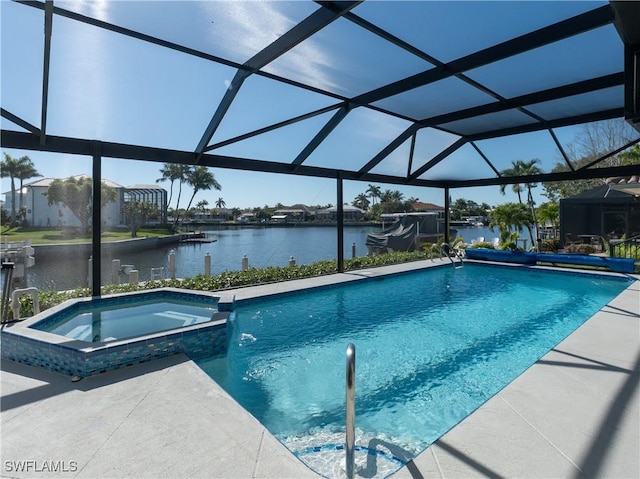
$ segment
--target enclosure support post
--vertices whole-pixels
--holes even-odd
[[[92,297],[100,297],[101,277],[101,236],[102,218],[101,211],[102,207],[101,198],[101,143],[96,141],[94,144],[93,163],[92,220],[92,256],[95,260],[92,262],[91,281]]]
[[[445,210],[444,214],[445,218],[444,225],[445,230],[444,233],[444,242],[448,244],[450,243],[450,200],[449,187],[444,187],[444,210]]]
[[[337,253],[338,273],[344,273],[344,218],[343,195],[343,180],[339,172],[338,174],[337,181],[337,249],[338,249]]]

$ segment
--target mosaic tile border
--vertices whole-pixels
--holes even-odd
[[[382,450],[364,446],[354,445],[354,451],[361,451],[366,453],[367,455],[383,457],[385,459],[396,463],[400,466],[406,465],[406,461]],[[345,449],[345,444],[324,444],[320,446],[310,446],[302,450],[294,452],[294,455],[298,457],[303,455],[316,453],[324,451],[341,451]]]
[[[192,326],[187,329],[179,330],[138,338],[125,342],[115,342],[96,347],[85,347],[88,343],[80,341],[69,341],[76,346],[52,344],[40,339],[35,339],[4,329],[0,334],[2,358],[42,368],[67,375],[85,377],[184,352],[192,359],[225,356],[227,349],[227,317],[218,321]]]
[[[23,322],[4,325],[0,333],[0,350],[2,358],[42,368],[70,376],[86,377],[183,352],[192,359],[199,359],[205,357],[220,357],[227,354],[227,324],[234,313],[229,311],[215,313],[213,321],[139,337],[104,343],[91,343],[77,340],[73,340],[32,328],[34,324],[46,322],[50,315],[56,318],[70,310],[74,311],[86,307],[90,298],[66,302],[63,307],[54,307]],[[165,288],[144,293],[144,301],[171,298],[189,302],[202,303],[203,298],[216,302],[219,298],[210,294],[201,294]],[[98,299],[100,306],[140,301],[141,293],[137,293],[106,297]]]

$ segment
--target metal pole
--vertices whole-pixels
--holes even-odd
[[[12,279],[14,267],[15,266],[13,262],[3,262],[1,268],[4,278],[4,284],[2,296],[2,309],[0,322],[4,323],[4,322],[8,321],[9,305],[9,298],[11,294],[12,284]]]
[[[168,256],[169,270],[169,277],[172,279],[176,279],[176,273],[175,250],[171,249]]]
[[[352,479],[354,476],[354,457],[355,435],[355,362],[356,358],[355,345],[351,343],[347,345],[346,358],[346,449],[346,475],[347,479]]]
[[[343,274],[344,270],[344,217],[343,194],[343,181],[339,172],[338,174],[337,181],[337,242],[338,254],[337,258],[338,272]]]
[[[121,261],[118,259],[113,259],[112,262],[112,284],[119,284],[120,280],[120,276],[119,278],[121,267]]]
[[[211,256],[209,252],[208,251],[205,255],[204,262],[204,272],[205,276],[210,276],[211,274]]]
[[[97,141],[94,144],[93,160],[92,201],[92,256],[95,260],[91,264],[91,273],[89,286],[92,290],[92,297],[99,297],[101,293],[101,239],[102,217],[102,201],[101,190],[102,182],[101,159],[101,143]]]
[[[444,232],[444,243],[450,243],[450,198],[449,187],[444,187],[444,205],[445,213],[444,211],[445,216],[444,227],[445,231]]]

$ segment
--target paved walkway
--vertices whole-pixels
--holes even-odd
[[[116,477],[289,478],[319,477],[300,462],[264,428],[186,357],[179,355],[73,382],[65,376],[6,361],[2,363],[1,386],[2,431],[2,477],[75,477],[112,478]],[[634,284],[527,371],[394,476],[398,478],[444,477],[602,477],[639,478],[640,396],[638,389],[640,374],[640,280]],[[311,284],[320,285],[408,268],[393,267],[260,287],[251,293],[266,294]],[[236,291],[237,296],[250,294],[247,288]]]

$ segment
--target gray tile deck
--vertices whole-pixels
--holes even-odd
[[[2,428],[1,433],[2,477],[155,477],[280,478],[318,477],[291,454],[274,437],[185,356],[179,355],[73,382],[68,377],[7,361],[2,362],[1,387]],[[635,283],[517,379],[396,474],[397,478],[448,477],[640,477],[640,392],[640,280]],[[307,286],[327,284],[424,266],[435,262],[415,264],[237,290],[236,297],[271,294]],[[58,466],[58,472],[45,471]]]

